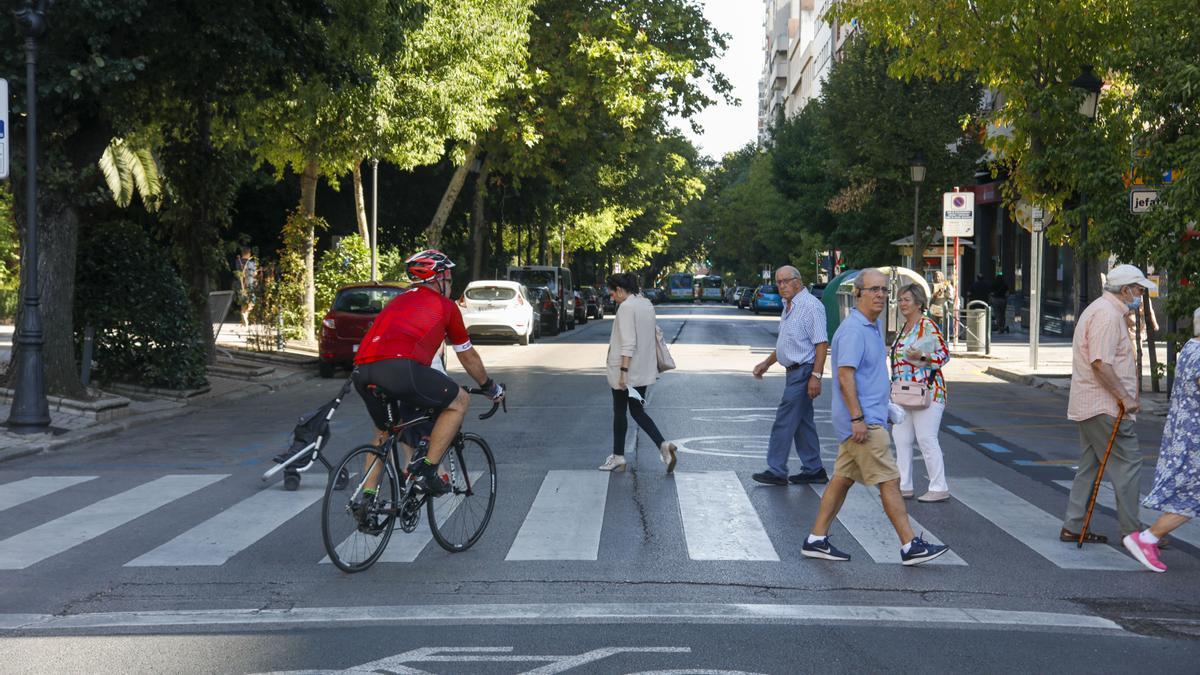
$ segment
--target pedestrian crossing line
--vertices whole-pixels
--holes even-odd
[[[609,473],[593,470],[549,470],[529,511],[506,557],[510,561],[537,560],[597,560],[608,489]]]
[[[432,535],[428,527],[419,527],[415,531],[408,533],[396,528],[378,562],[410,563],[414,561],[432,540]],[[461,495],[446,495],[435,500],[435,516],[439,525],[445,524],[464,499]],[[471,473],[470,481],[473,486],[483,477],[483,471]],[[357,534],[352,534],[338,546],[340,550],[356,539]],[[329,564],[333,561],[327,556],[320,561],[323,564]],[[371,549],[374,544],[359,544]]]
[[[1200,522],[1192,520],[1172,531],[1169,537],[1185,542],[1200,548]],[[1097,498],[1097,503],[1107,508],[1115,510],[1116,506],[1115,494],[1110,484],[1103,482]],[[1161,512],[1139,505],[1139,515],[1142,522],[1148,525],[1153,523],[1160,516]],[[1055,483],[1070,490],[1073,480],[1056,480]]]
[[[226,478],[228,474],[198,474],[194,475],[168,475],[107,498],[47,523],[0,541],[0,569],[22,569],[88,541],[200,489]]]
[[[1064,569],[1079,569],[1113,571],[1139,571],[1143,568],[1136,561],[1108,545],[1091,545],[1079,550],[1074,544],[1059,541],[1057,536],[1062,524],[1061,518],[1047,513],[1007,490],[986,479],[957,477],[954,481],[953,497],[1058,567]]]
[[[876,488],[855,484],[849,491],[837,516],[838,520],[876,563],[902,564],[898,536],[884,510]],[[930,543],[943,544],[939,539],[909,515],[909,522],[913,531]],[[928,564],[958,565],[968,564],[951,549]],[[818,495],[823,496],[826,485],[809,484]]]
[[[36,476],[0,485],[0,512],[40,497],[78,484],[96,479],[98,476]]]
[[[778,556],[740,480],[734,471],[710,471],[706,472],[674,472],[678,506],[680,510],[689,558],[699,560],[780,561]]]
[[[976,434],[966,427],[954,425],[947,425],[946,428],[957,434],[961,436],[973,436]]]
[[[125,564],[126,567],[182,566],[220,566],[241,551],[252,545],[306,509],[322,497],[325,485],[313,480],[294,492],[275,489],[265,489],[238,503],[183,533],[166,543]]]

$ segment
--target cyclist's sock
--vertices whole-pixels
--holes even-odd
[[[374,496],[378,493],[378,488],[364,488],[362,493],[366,496]]]

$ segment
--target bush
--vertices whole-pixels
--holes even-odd
[[[338,289],[347,284],[370,281],[370,252],[362,238],[357,235],[348,235],[340,238],[332,248],[322,253],[316,265],[315,274],[316,298],[315,302],[316,332],[320,334],[320,323],[325,313],[331,306]]]
[[[96,365],[94,372],[97,381],[116,381],[176,389],[197,387],[205,383],[205,347],[183,283],[168,261],[168,254],[154,243],[139,225],[126,221],[118,221],[80,227],[76,280],[75,321],[77,344],[81,346],[84,328],[91,325],[95,330],[93,359]]]

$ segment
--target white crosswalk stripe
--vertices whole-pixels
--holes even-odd
[[[205,475],[168,475],[102,500],[75,512],[21,533],[0,542],[0,569],[22,569],[88,541],[193,492],[225,478],[227,474]]]
[[[240,502],[155,549],[127,563],[131,567],[172,566],[207,566],[222,565],[235,555],[255,543],[322,498],[325,486],[317,481],[304,484],[296,493],[273,489],[264,490]]]
[[[837,517],[840,522],[867,552],[874,562],[901,564],[900,545],[896,532],[883,509],[877,489],[855,484],[849,491]],[[939,544],[944,543],[909,515],[909,522],[913,531],[930,543]],[[963,565],[968,564],[952,550],[926,564]],[[825,485],[809,485],[819,496],[824,494]]]
[[[96,479],[98,476],[37,476],[0,485],[0,512],[45,495],[71,487],[78,484]]]
[[[1172,532],[1169,537],[1200,547],[1200,521],[1189,521]],[[1097,499],[1097,503],[1107,508],[1115,510],[1116,506],[1115,494],[1110,484],[1102,482]],[[1152,524],[1162,513],[1139,505],[1139,515],[1142,522],[1147,525]],[[1057,480],[1055,483],[1068,489],[1072,486],[1072,480]]]
[[[1074,544],[1061,542],[1057,536],[1062,524],[1061,518],[1044,511],[1007,490],[985,479],[960,477],[954,479],[954,494],[955,498],[1060,568],[1113,571],[1140,571],[1141,565],[1123,553],[1107,545],[1090,545],[1078,550]]]
[[[536,497],[507,555],[505,560],[597,560],[608,489],[609,473],[592,470],[552,470],[547,473]]]
[[[731,471],[712,471],[708,472],[675,472],[675,481],[689,558],[696,560],[778,561],[779,557],[766,532],[737,475]]]

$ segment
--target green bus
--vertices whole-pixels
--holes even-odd
[[[667,276],[664,291],[669,301],[682,301],[689,302],[694,300],[693,275],[689,273],[674,273]]]

